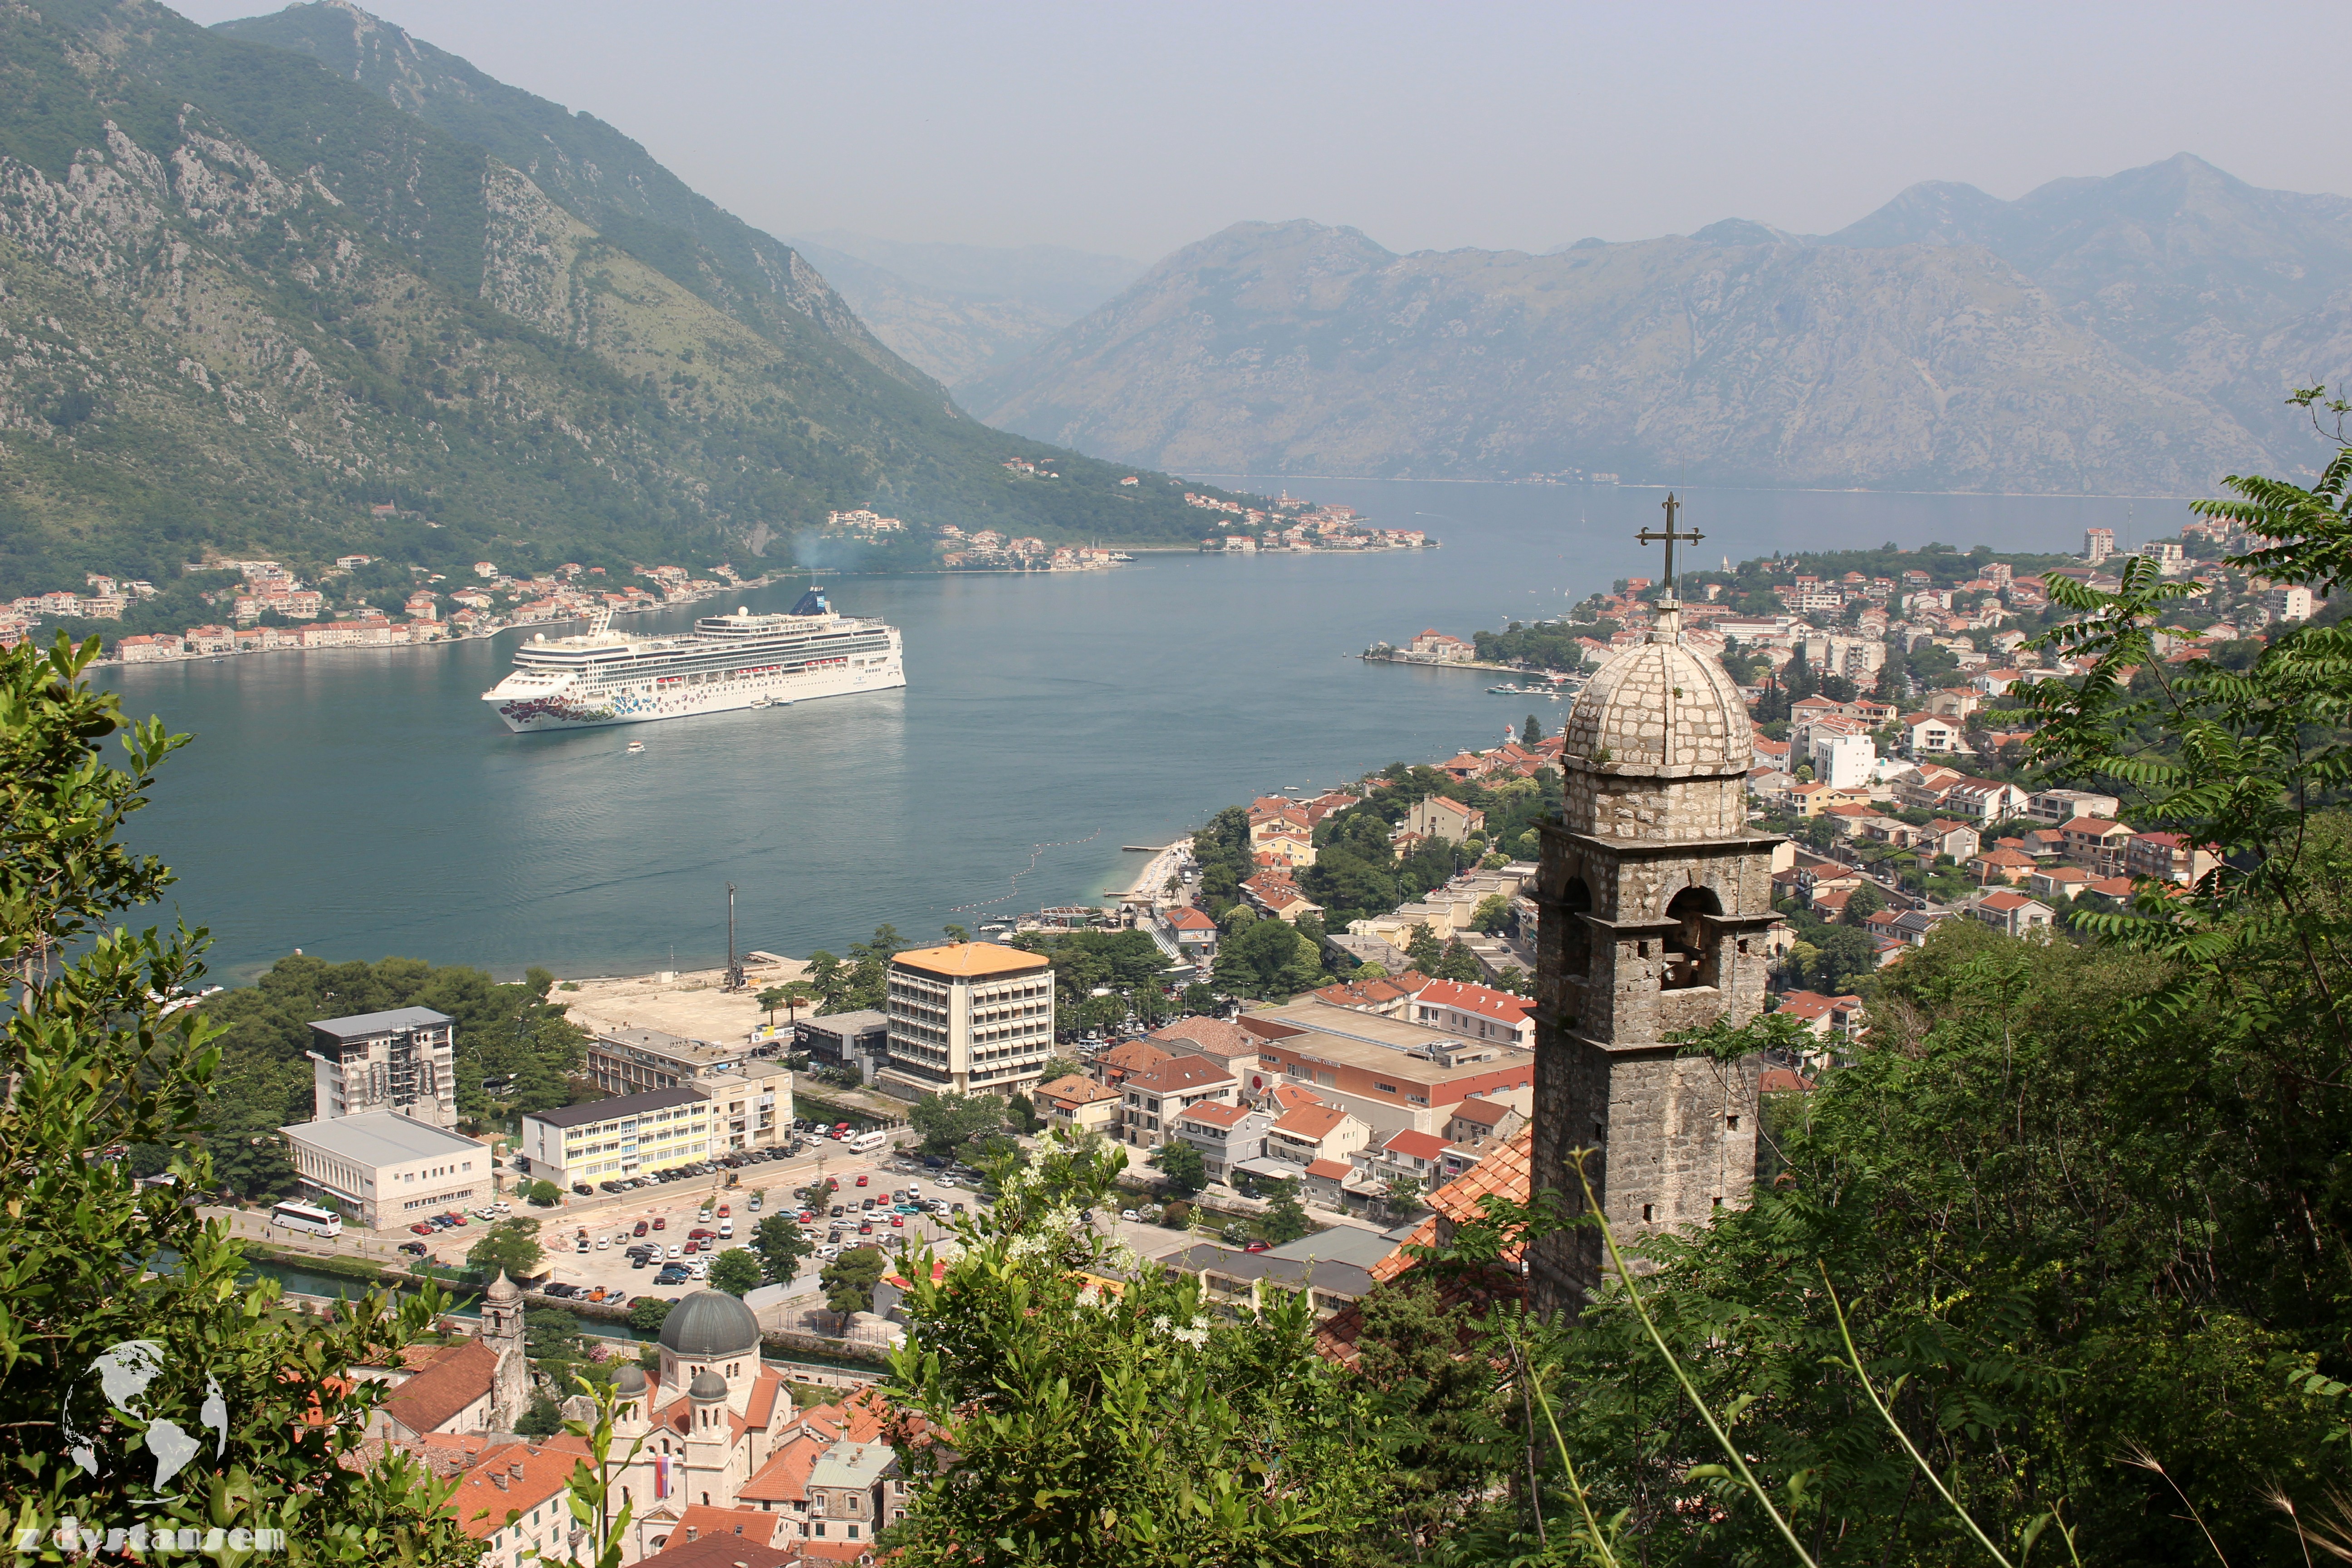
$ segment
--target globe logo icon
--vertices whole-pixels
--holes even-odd
[[[60,1424],[71,1459],[93,1478],[100,1473],[102,1434],[98,1431],[110,1408],[145,1423],[144,1437],[133,1437],[132,1447],[142,1442],[152,1460],[152,1479],[144,1503],[171,1501],[163,1489],[200,1451],[201,1440],[173,1420],[152,1416],[149,1408],[150,1391],[167,1368],[163,1348],[153,1341],[133,1340],[114,1344],[94,1360],[84,1377],[68,1387],[60,1412]],[[208,1394],[199,1409],[199,1427],[214,1434],[215,1458],[225,1453],[227,1426],[227,1410],[217,1382],[208,1374],[204,1378]]]

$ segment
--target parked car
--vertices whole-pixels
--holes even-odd
[[[584,1183],[577,1183],[572,1184],[572,1191],[575,1194],[581,1195],[593,1195],[593,1189],[588,1184]]]
[[[1136,1223],[1139,1219],[1138,1212],[1131,1208],[1121,1210],[1120,1216],[1122,1221],[1129,1223]]]
[[[591,1244],[585,1237],[576,1238],[575,1252],[581,1254],[585,1254],[591,1251]]]
[[[651,1228],[656,1231],[660,1231],[666,1228],[666,1216],[655,1216],[651,1222]]]
[[[951,1205],[951,1213],[955,1215],[963,1215],[967,1212],[965,1204],[959,1202]]]
[[[412,1242],[401,1244],[398,1250],[404,1253],[420,1257],[428,1256],[429,1250],[422,1242]]]
[[[1261,1239],[1253,1239],[1247,1243],[1244,1249],[1247,1253],[1260,1253],[1271,1251],[1271,1245]]]
[[[731,1238],[734,1234],[734,1230],[731,1220],[722,1220],[718,1228],[718,1234],[721,1239]]]
[[[551,1282],[542,1288],[541,1294],[553,1299],[570,1299],[577,1293],[576,1288],[567,1284]]]
[[[671,1286],[687,1282],[690,1279],[690,1275],[683,1269],[666,1268],[656,1277],[654,1283],[658,1286]]]
[[[688,1233],[690,1239],[698,1241],[709,1239],[716,1234],[707,1227],[697,1227]]]
[[[875,1234],[876,1227],[871,1220],[866,1220],[859,1225],[857,1233],[861,1236],[870,1236]]]
[[[424,1236],[428,1236],[436,1233],[436,1227],[428,1224],[420,1222],[413,1225],[409,1227],[414,1234]]]
[[[604,1250],[608,1248],[610,1244],[607,1238],[597,1237],[594,1245],[596,1250]]]
[[[721,1217],[729,1216],[731,1212],[730,1205],[722,1204],[716,1209],[717,1215]]]
[[[866,1187],[869,1184],[869,1173],[859,1173],[856,1179],[856,1185],[859,1187]]]
[[[753,1194],[747,1205],[748,1212],[756,1213],[762,1208],[762,1199],[761,1194]]]
[[[905,1224],[905,1217],[903,1214],[898,1214],[894,1213],[891,1217],[890,1222],[893,1228],[903,1228]]]
[[[649,1227],[647,1220],[640,1219],[634,1226],[632,1234],[636,1237],[643,1237],[646,1235]]]

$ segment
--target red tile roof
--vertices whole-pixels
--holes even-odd
[[[1528,1017],[1532,1005],[1527,1000],[1485,985],[1439,980],[1431,982],[1417,994],[1415,1001],[1451,1008],[1517,1026]]]
[[[459,1483],[446,1509],[472,1539],[486,1540],[506,1527],[510,1510],[525,1512],[565,1492],[576,1466],[591,1453],[584,1440],[564,1434],[539,1443],[514,1442],[487,1451]],[[520,1477],[512,1472],[518,1465],[522,1469]]]
[[[1319,1159],[1307,1164],[1306,1170],[1308,1174],[1333,1180],[1343,1179],[1352,1173],[1352,1166],[1345,1162],[1328,1159]]]
[[[383,1403],[382,1409],[409,1432],[419,1435],[433,1431],[491,1393],[498,1364],[497,1353],[477,1338],[439,1356],[432,1364],[400,1384]]]
[[[1435,1135],[1408,1129],[1392,1133],[1381,1147],[1411,1157],[1432,1161],[1438,1159],[1449,1145],[1446,1141]]]
[[[1337,1128],[1348,1113],[1339,1109],[1323,1104],[1318,1101],[1289,1111],[1274,1123],[1274,1130],[1301,1140],[1318,1142]]]
[[[1196,1121],[1229,1129],[1251,1112],[1248,1107],[1210,1102],[1192,1107],[1181,1113],[1177,1120]]]

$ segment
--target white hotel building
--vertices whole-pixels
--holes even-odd
[[[899,952],[891,960],[885,1008],[888,1020],[887,1064],[877,1077],[877,1085],[902,1094],[983,1092],[1007,1096],[1034,1088],[1054,1048],[1055,994],[1051,964],[1044,956],[994,942],[965,942]]]

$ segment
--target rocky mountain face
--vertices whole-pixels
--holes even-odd
[[[796,312],[894,377],[919,385],[904,363],[884,351],[823,277],[789,247],[737,218],[692,190],[630,138],[608,124],[490,78],[472,65],[343,0],[317,0],[263,16],[219,24],[217,35],[310,55],[337,76],[381,96],[391,105],[520,171],[554,204],[721,310],[771,326],[781,312]]]
[[[608,149],[633,145],[593,121],[530,169],[446,132],[304,55],[205,31],[149,0],[0,0],[0,595],[79,585],[84,570],[163,580],[206,553],[280,555],[312,564],[352,550],[428,563],[775,560],[831,509],[877,503],[912,521],[953,521],[1056,538],[1197,532],[1175,490],[1118,486],[1128,473],[979,427],[936,383],[879,343],[793,252]],[[415,63],[436,56],[366,23],[370,58]],[[491,82],[472,101],[499,122],[537,125]],[[1013,455],[1051,461],[1062,478],[1045,486],[1003,468]],[[366,24],[318,7],[312,23]]]
[[[2352,202],[2259,191],[2188,157],[2105,180],[2063,181],[2007,204],[1964,185],[1922,184],[1838,236],[1799,237],[1748,220],[1727,220],[1690,236],[1621,244],[1587,240],[1546,256],[1471,250],[1395,256],[1356,231],[1307,223],[1240,225],[1168,258],[1126,292],[1016,363],[964,387],[965,405],[987,421],[1108,456],[1193,471],[1507,478],[1580,468],[1692,481],[2062,492],[2202,492],[2223,472],[2310,462],[2311,451],[2278,403],[2286,389],[2352,370]]]

